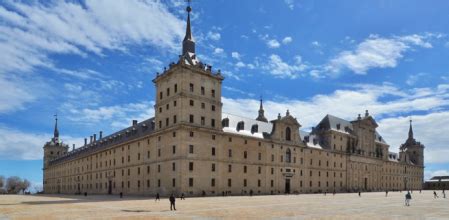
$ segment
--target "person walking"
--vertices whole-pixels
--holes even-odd
[[[433,194],[434,194],[434,199],[439,198],[435,190]]]
[[[181,195],[181,200],[185,200],[185,197],[183,192]]]
[[[386,197],[388,196],[388,190],[386,190],[385,198]]]
[[[410,206],[411,195],[410,192],[406,192],[408,193],[405,195],[405,204],[406,206]]]
[[[160,196],[158,192],[156,195],[155,203],[156,201],[160,201]]]
[[[442,190],[443,198],[446,198],[445,190],[444,189]]]
[[[361,193],[360,189],[358,193],[359,197],[361,197]]]
[[[169,198],[170,204],[170,210],[175,210],[176,212],[175,204],[175,200],[176,200],[174,195],[173,192]]]

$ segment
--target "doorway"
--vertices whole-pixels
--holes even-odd
[[[290,179],[285,179],[285,192],[286,194],[290,194]]]
[[[113,181],[109,180],[108,189],[108,194],[112,194],[112,182]]]
[[[367,178],[364,178],[364,189],[367,190],[368,188],[368,183]]]

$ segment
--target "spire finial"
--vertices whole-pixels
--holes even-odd
[[[263,98],[261,94],[260,99],[260,110],[263,110]]]
[[[186,0],[187,3],[188,1],[188,7],[187,5],[186,10],[188,14],[187,19],[186,32],[185,37],[183,41],[183,48],[182,55],[184,55],[189,52],[191,53],[195,53],[195,43],[192,34],[191,30],[190,17],[190,13],[192,10],[191,5],[190,7],[191,0]]]
[[[409,135],[409,139],[413,139],[413,132],[412,125],[412,121],[411,116],[409,121],[410,123],[409,132],[408,137]]]
[[[54,115],[55,119],[55,124],[54,133],[54,137],[56,140],[59,136],[58,126],[57,124],[58,122],[57,113]]]

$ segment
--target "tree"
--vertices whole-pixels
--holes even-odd
[[[16,194],[22,191],[24,192],[30,185],[30,183],[27,179],[23,179],[23,181],[20,177],[14,176],[10,176],[6,181],[6,190],[7,192],[12,194]]]
[[[0,189],[4,187],[5,180],[4,176],[0,176]]]

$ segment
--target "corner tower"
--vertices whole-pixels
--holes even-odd
[[[57,115],[55,115],[54,135],[52,139],[44,145],[43,150],[44,148],[44,157],[43,159],[44,163],[43,167],[44,171],[47,168],[49,161],[67,153],[68,151],[68,145],[63,143],[59,138],[58,121]]]
[[[410,125],[408,135],[408,137],[405,143],[400,146],[400,151],[405,153],[407,155],[408,159],[412,164],[420,166],[424,166],[424,145],[419,142],[416,141],[414,137],[412,124],[412,120],[410,120]]]
[[[222,80],[224,79],[219,71],[213,72],[212,67],[201,62],[196,55],[195,50],[195,44],[191,28],[190,15],[192,9],[190,5],[186,8],[187,16],[186,33],[182,45],[182,52],[177,63],[171,63],[168,69],[165,68],[163,73],[157,75],[153,81],[156,87],[155,120],[155,130],[163,130],[180,124],[184,125],[221,130],[221,117],[222,109],[221,96]]]

